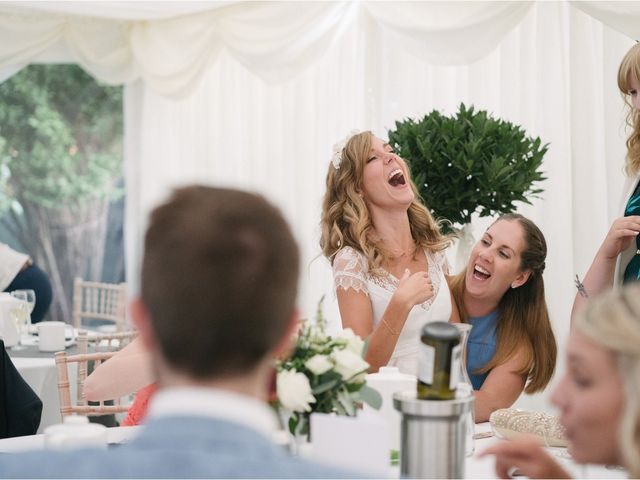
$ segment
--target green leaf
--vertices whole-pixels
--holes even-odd
[[[339,385],[341,383],[341,379],[340,375],[336,374],[338,378],[330,378],[326,381],[316,386],[312,386],[312,392],[314,396],[332,389]]]
[[[352,398],[346,390],[339,390],[336,397],[338,401],[339,405],[341,405],[345,412],[349,416],[354,416],[356,412],[355,403]]]
[[[297,412],[293,414],[292,414],[288,422],[288,427],[291,434],[294,435],[296,434],[296,430],[299,420]]]
[[[360,397],[364,403],[377,410],[381,408],[383,401],[381,394],[375,389],[365,384],[359,392],[360,393]]]
[[[472,212],[477,211],[482,217],[515,211],[514,202],[527,200],[542,193],[539,183],[546,179],[541,169],[544,156],[549,147],[549,143],[543,144],[540,138],[528,137],[521,127],[505,120],[493,118],[489,113],[461,103],[457,113],[451,116],[446,116],[435,110],[419,119],[406,119],[395,122],[395,130],[389,131],[389,141],[398,154],[407,160],[419,194],[436,218],[449,220],[452,225],[445,228],[450,231],[470,220]]]

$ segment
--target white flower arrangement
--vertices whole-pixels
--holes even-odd
[[[279,404],[290,414],[288,428],[292,434],[309,435],[309,415],[314,412],[325,413],[335,413],[339,415],[355,416],[359,405],[364,402],[375,408],[380,408],[382,400],[379,393],[366,385],[365,377],[369,364],[362,358],[367,344],[350,329],[345,329],[333,338],[326,334],[326,321],[322,315],[322,298],[318,306],[316,322],[302,321],[294,351],[288,359],[281,360],[276,364],[277,372],[276,387]]]

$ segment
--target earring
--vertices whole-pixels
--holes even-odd
[[[511,284],[511,288],[513,289],[517,288],[517,285],[513,284]]]

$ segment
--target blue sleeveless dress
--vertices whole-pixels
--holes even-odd
[[[489,372],[483,373],[478,373],[477,370],[483,367],[494,357],[496,350],[496,331],[498,316],[498,312],[494,311],[485,316],[469,318],[469,323],[473,325],[469,337],[467,345],[467,371],[474,390],[479,390],[487,377]]]
[[[623,278],[623,284],[634,282],[640,280],[640,235],[635,237],[636,249],[636,253],[626,267]],[[624,214],[625,216],[640,215],[640,182],[639,182],[635,189],[628,202]]]

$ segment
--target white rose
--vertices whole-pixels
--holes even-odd
[[[363,351],[364,345],[364,341],[360,337],[356,335],[351,328],[348,328],[343,330],[337,335],[337,339],[341,339],[346,341],[346,345],[347,349],[361,356]]]
[[[325,355],[316,354],[305,362],[305,366],[313,373],[316,375],[321,375],[326,372],[333,368],[333,365],[327,356]]]
[[[310,403],[315,403],[316,400],[312,393],[308,378],[302,373],[292,370],[284,370],[279,372],[278,371],[276,385],[278,398],[281,404],[287,409],[296,412],[307,412],[311,411]]]
[[[344,380],[351,380],[351,382],[358,382],[363,380],[369,365],[366,361],[363,360],[361,356],[348,349],[340,350],[333,353],[333,357],[336,363],[335,370],[342,376]],[[352,379],[356,374],[361,374],[356,377]]]

